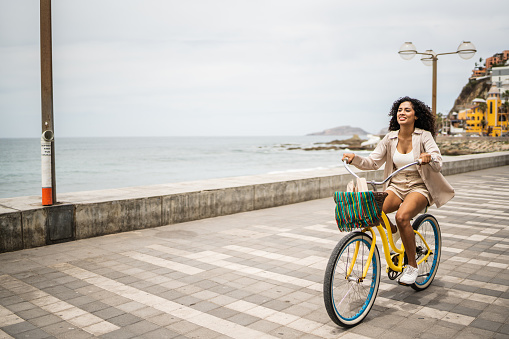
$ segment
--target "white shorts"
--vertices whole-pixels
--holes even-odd
[[[403,202],[407,195],[413,192],[417,192],[420,193],[426,197],[428,201],[428,206],[433,205],[433,200],[423,181],[421,177],[417,171],[402,171],[395,175],[391,180],[386,190],[394,192]]]

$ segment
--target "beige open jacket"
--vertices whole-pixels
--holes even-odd
[[[426,152],[430,154],[433,160],[430,164],[418,166],[418,171],[436,206],[440,207],[454,197],[454,190],[444,177],[440,172],[442,167],[442,157],[439,149],[430,132],[415,127],[412,137],[413,154],[415,161],[419,158],[421,153]],[[357,155],[353,159],[352,164],[362,170],[370,170],[379,169],[385,162],[384,178],[388,177],[393,171],[393,158],[398,142],[398,135],[399,131],[391,131],[381,140],[375,149],[368,157],[364,157]],[[385,191],[389,182],[383,186]]]

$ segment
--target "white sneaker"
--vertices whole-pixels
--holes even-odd
[[[415,268],[409,265],[407,265],[404,269],[403,274],[399,280],[399,283],[405,285],[410,285],[414,284],[418,276],[418,268]]]

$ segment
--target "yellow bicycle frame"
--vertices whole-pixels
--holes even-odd
[[[402,272],[403,268],[404,252],[404,246],[401,244],[401,248],[397,248],[393,240],[392,233],[390,230],[390,224],[386,214],[382,211],[382,220],[385,230],[381,223],[377,226],[366,228],[361,231],[364,232],[370,231],[372,238],[372,242],[367,260],[364,268],[362,277],[360,278],[361,282],[367,275],[369,267],[370,267],[376,244],[376,235],[373,229],[376,228],[380,234],[383,246],[385,257],[388,267],[394,271]],[[347,280],[351,274],[356,261],[360,245],[358,241],[356,245],[351,263],[346,275]],[[418,265],[427,260],[431,253],[431,250],[423,237],[419,232],[414,230],[414,233],[420,237],[427,249],[427,254],[422,259],[417,262]],[[398,254],[398,265],[394,264],[390,255],[390,248],[391,249]]]

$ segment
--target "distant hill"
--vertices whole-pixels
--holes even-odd
[[[457,99],[455,101],[454,105],[450,111],[449,114],[453,112],[457,112],[471,106],[472,101],[476,98],[486,98],[488,92],[491,85],[491,78],[487,77],[488,78],[477,80],[470,80],[463,88]]]
[[[327,129],[321,132],[317,132],[309,134],[307,135],[339,135],[337,136],[346,135],[363,135],[372,134],[360,128],[348,126],[338,126],[340,127],[330,128],[332,129]]]

